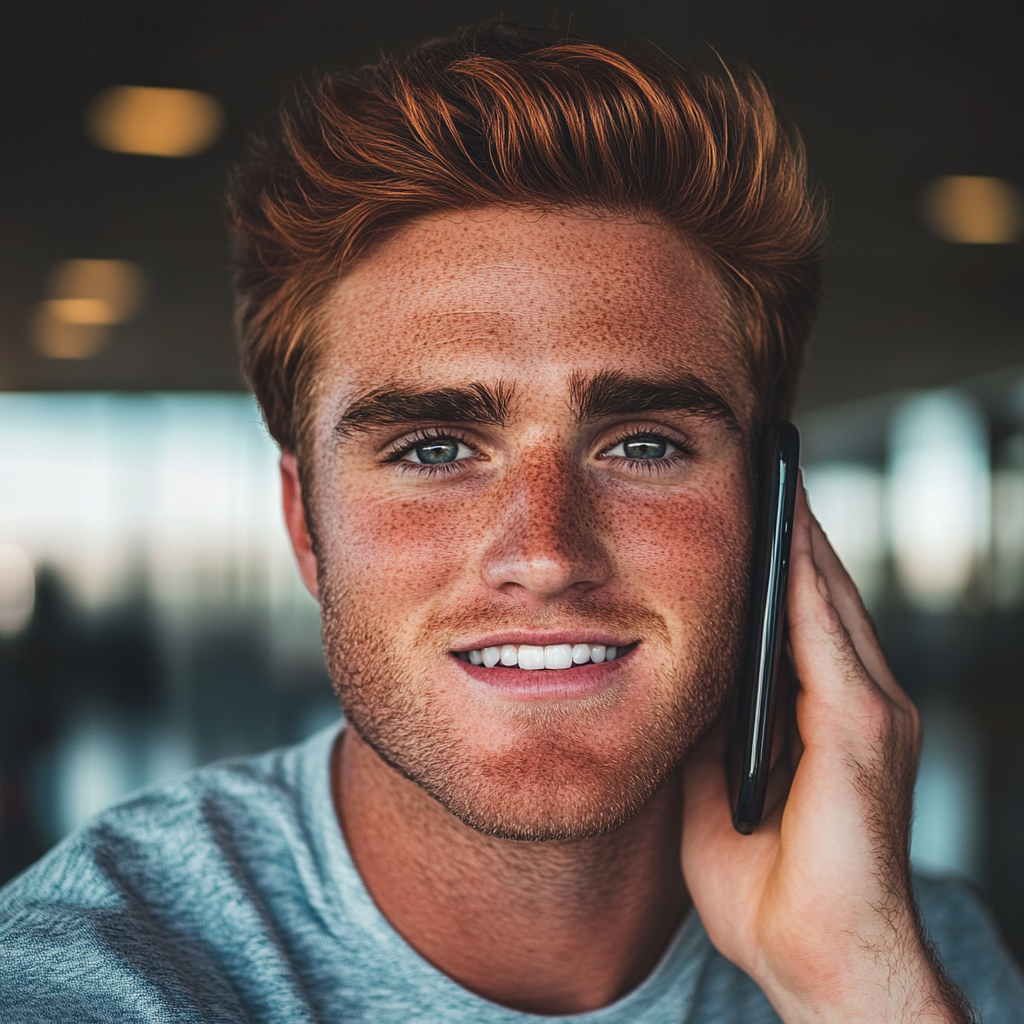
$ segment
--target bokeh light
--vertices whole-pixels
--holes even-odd
[[[914,797],[914,819],[911,850],[913,864],[918,871],[959,874],[979,884],[984,879],[983,846],[985,831],[984,741],[976,722],[961,707],[927,700],[920,708],[923,728],[923,742]]]
[[[141,308],[145,295],[145,277],[140,268],[130,261],[111,259],[71,259],[59,263],[50,274],[47,284],[48,298],[38,306],[33,317],[32,326],[36,350],[45,357],[56,359],[85,359],[93,357],[104,348],[110,336],[109,327],[130,319]]]
[[[993,543],[993,595],[996,608],[1010,609],[1024,602],[1024,433],[1016,433],[1003,444],[1004,463],[993,474],[993,507],[992,511]]]
[[[45,358],[70,360],[91,358],[103,350],[109,339],[109,328],[101,324],[70,323],[56,315],[48,302],[43,302],[36,308],[31,321],[32,334],[36,352]]]
[[[35,594],[34,568],[27,554],[19,545],[8,542],[0,544],[0,639],[17,635],[30,620],[34,606]]]
[[[924,190],[921,201],[921,211],[926,223],[935,234],[944,241],[967,244],[1007,244],[1017,241],[1024,231],[1024,201],[1018,188],[1010,182],[999,178],[980,176],[949,175],[935,178]]]
[[[178,158],[193,156],[209,148],[220,137],[224,120],[223,109],[215,98],[205,93],[193,90],[129,86],[116,86],[101,92],[88,106],[85,117],[85,130],[90,139],[100,148],[119,153]]]
[[[981,557],[987,552],[990,534],[991,481],[988,434],[984,418],[974,402],[965,393],[951,389],[912,396],[901,405],[893,420],[890,438],[889,486],[891,543],[898,577],[911,603],[925,610],[942,613],[958,606],[972,579]]]
[[[812,509],[857,586],[866,605],[872,607],[880,594],[885,580],[884,567],[885,548],[884,525],[884,477],[874,466],[844,461],[835,461],[808,467],[804,470],[805,482],[812,505]]]

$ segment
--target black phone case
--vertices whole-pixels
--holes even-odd
[[[782,646],[792,529],[798,477],[800,442],[799,433],[794,424],[780,420],[767,430],[764,442],[752,581],[746,664],[740,685],[736,708],[733,822],[738,832],[749,835],[761,821],[767,790],[774,723],[776,680]]]

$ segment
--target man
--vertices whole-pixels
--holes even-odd
[[[520,1021],[569,1014],[583,1021],[966,1021],[972,1012],[958,986],[992,1022],[1021,1019],[1024,985],[974,898],[951,884],[911,883],[907,847],[919,728],[915,710],[890,672],[853,586],[800,495],[794,529],[787,625],[796,674],[788,728],[781,730],[765,822],[749,837],[732,830],[724,762],[726,707],[741,664],[754,510],[754,454],[765,425],[787,411],[816,299],[823,218],[797,144],[781,130],[762,87],[751,75],[720,78],[583,44],[545,46],[507,27],[489,26],[318,85],[234,181],[230,200],[244,363],[281,453],[285,516],[303,580],[321,603],[325,654],[348,724],[292,749],[212,767],[146,793],[97,818],[5,891],[6,1021]]]

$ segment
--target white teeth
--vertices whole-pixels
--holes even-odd
[[[563,644],[559,645],[551,645],[543,648],[544,654],[544,667],[547,669],[566,669],[572,666],[572,646],[568,644]]]
[[[539,646],[525,645],[519,645],[518,652],[518,664],[520,669],[529,670],[537,670],[545,668],[545,648]]]
[[[545,646],[504,644],[500,647],[494,646],[459,653],[459,658],[476,666],[494,667],[499,664],[506,667],[516,667],[528,670],[550,669],[554,670],[567,669],[573,666],[617,660],[620,648],[613,646],[582,644],[557,644]]]

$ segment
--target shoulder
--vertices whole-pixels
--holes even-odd
[[[276,884],[286,894],[302,886],[293,875],[304,827],[301,813],[303,760],[309,758],[308,744],[252,758],[239,758],[192,772],[168,784],[147,789],[95,817],[0,892],[0,936],[5,958],[5,1011],[26,1022],[66,1019],[71,1009],[75,1020],[239,1020],[237,999],[227,979],[231,972],[217,970],[238,937],[259,934],[259,904],[268,880],[251,881],[258,862],[274,864]]]
[[[194,877],[207,861],[227,855],[234,837],[249,839],[254,827],[257,834],[294,817],[299,783],[293,766],[295,747],[255,757],[233,759],[190,772],[168,783],[146,788],[94,817],[0,891],[0,905],[5,911],[5,930],[13,915],[50,904],[111,909],[127,905],[139,894],[135,886],[146,882],[158,888],[174,884],[175,873],[183,871]]]
[[[1024,977],[1001,938],[994,920],[982,899],[969,884],[953,878],[916,876],[915,887],[919,906],[928,939],[934,943],[951,978],[967,996],[986,1024],[1001,1024],[1019,1021],[1024,1003]]]

